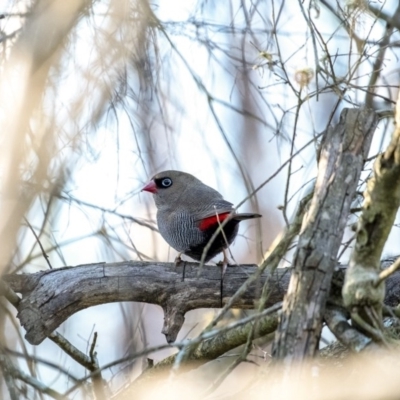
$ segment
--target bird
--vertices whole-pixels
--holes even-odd
[[[157,224],[160,233],[167,243],[179,253],[175,260],[176,265],[180,262],[182,253],[197,261],[201,261],[204,253],[204,262],[208,261],[218,254],[223,252],[222,271],[222,277],[226,270],[228,263],[227,249],[237,235],[240,222],[247,219],[260,218],[261,214],[253,213],[236,213],[232,203],[226,201],[218,191],[208,186],[191,174],[175,170],[167,170],[154,175],[149,182],[142,190],[153,194],[157,211]],[[211,239],[218,229],[219,232],[210,244]]]

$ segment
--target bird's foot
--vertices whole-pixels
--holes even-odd
[[[182,252],[180,252],[176,257],[174,263],[176,268],[182,261],[182,257],[181,259]]]

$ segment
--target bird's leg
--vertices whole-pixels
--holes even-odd
[[[181,256],[183,253],[184,252],[179,252],[175,259],[174,263],[174,267],[176,268],[180,265],[179,264],[183,262]],[[182,270],[182,283],[185,279],[185,263],[184,266]]]
[[[182,261],[182,257],[181,259],[182,251],[181,253],[180,251],[176,257],[174,263],[176,268]]]
[[[227,254],[226,249],[223,249],[223,260],[220,261],[216,264],[221,267],[221,278],[223,277],[226,271],[227,267],[229,263],[229,260]]]
[[[228,264],[228,258],[227,254],[226,249],[223,249],[223,259],[221,263],[221,278],[223,277],[226,271]]]
[[[228,258],[227,254],[226,249],[223,249],[223,260],[216,265],[219,265],[221,268],[221,272],[220,291],[220,295],[221,309],[223,305],[223,278],[227,268],[228,264]]]

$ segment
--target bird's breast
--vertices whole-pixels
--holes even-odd
[[[198,227],[198,224],[192,216],[188,212],[160,211],[157,214],[157,222],[160,233],[170,246],[174,248],[176,251],[184,252],[203,240],[203,235],[201,231]]]

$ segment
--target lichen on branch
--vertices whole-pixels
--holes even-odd
[[[367,184],[361,215],[357,225],[355,246],[352,254],[343,289],[343,298],[345,306],[351,311],[353,321],[366,333],[377,340],[383,339],[380,333],[382,325],[382,308],[385,291],[384,283],[376,284],[380,271],[380,260],[382,252],[394,222],[400,203],[400,95],[396,107],[396,126],[390,143],[385,152],[378,156],[374,164],[373,175]]]

